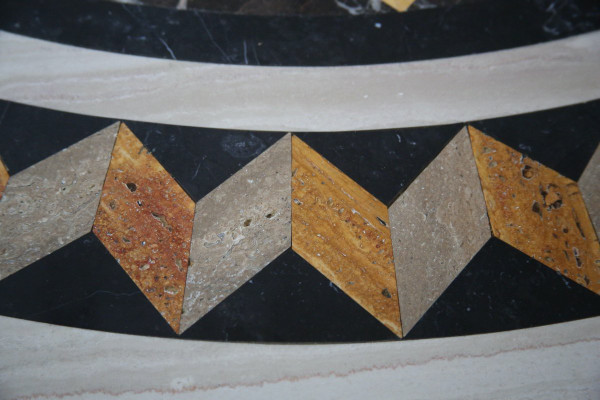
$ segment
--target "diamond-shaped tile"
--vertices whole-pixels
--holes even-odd
[[[0,280],[91,231],[104,180],[118,129],[118,123],[112,125],[65,149],[11,176],[0,203]]]
[[[484,197],[481,188],[468,133],[465,127],[455,137],[394,203],[389,210],[390,224],[392,235],[403,330],[406,335],[423,315],[491,236]]]
[[[9,175],[8,171],[6,167],[2,161],[2,159],[0,159],[0,200],[2,197],[2,195],[7,184],[8,183]]]
[[[202,317],[288,248],[291,244],[291,207],[290,203],[291,157],[291,135],[286,135],[263,153],[197,203],[190,257],[191,264],[188,271],[181,327],[182,332]]]
[[[292,137],[292,248],[307,261],[398,336],[402,336],[402,332],[390,233],[388,226],[388,212],[387,207],[332,165],[297,137]]]
[[[469,127],[473,149],[486,202],[493,235],[589,289],[600,294],[600,245],[580,193],[577,183],[565,177],[486,135],[474,128]]]
[[[600,231],[600,146],[598,146],[594,154],[590,160],[579,180],[578,185],[590,216],[596,230],[597,235]]]
[[[103,189],[99,207],[93,229],[95,234],[173,329],[178,332],[179,328],[189,255],[194,213],[194,203],[169,174],[147,150],[125,124],[121,124]]]

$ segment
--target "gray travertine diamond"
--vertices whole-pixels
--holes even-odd
[[[288,134],[197,203],[193,232],[180,332],[184,331],[291,246],[291,135]]]
[[[394,203],[390,208],[389,212],[403,331],[407,334],[416,323],[491,236],[485,203],[467,129],[463,128],[455,137]]]
[[[594,154],[590,160],[579,180],[578,185],[594,227],[598,235],[600,235],[600,146],[598,146]]]
[[[114,124],[18,173],[11,177],[0,202],[0,280],[90,232],[93,224],[116,136],[118,131],[119,123]]]

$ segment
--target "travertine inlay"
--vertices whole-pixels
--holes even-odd
[[[183,300],[194,214],[194,203],[178,184],[125,125],[121,124],[108,170],[93,230],[99,239],[174,330],[178,333]]]
[[[596,231],[597,236],[600,232],[600,146],[598,146],[594,154],[587,165],[578,182],[578,184],[589,214]]]
[[[0,280],[90,232],[98,205],[103,184],[119,124],[114,124],[10,177],[0,202]]]
[[[577,183],[548,168],[484,134],[473,127],[469,127],[473,149],[484,193],[493,234],[502,240],[596,293],[600,295],[600,245],[580,193]]]
[[[181,332],[188,328],[282,253],[291,246],[291,135],[288,134],[197,203],[192,242],[181,325]]]
[[[394,203],[389,210],[391,228],[403,330],[406,335],[409,331],[488,240],[491,234],[485,203],[467,129],[463,128],[456,136],[429,165]]]
[[[414,2],[416,0],[383,0],[383,2],[397,11],[402,12],[406,11]]]
[[[9,175],[8,171],[1,158],[0,159],[0,200],[2,197],[2,195],[7,184],[8,183]]]
[[[331,164],[294,135],[292,139],[292,248],[313,266],[398,336],[402,336],[399,307],[387,207]]]

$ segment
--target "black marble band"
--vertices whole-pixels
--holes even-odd
[[[46,40],[83,47],[113,52],[161,58],[215,63],[282,66],[325,66],[358,65],[423,60],[472,54],[529,45],[600,29],[600,4],[592,0],[575,0],[564,2],[545,0],[505,0],[462,4],[455,7],[420,10],[408,13],[393,13],[374,15],[306,17],[268,17],[222,14],[130,5],[94,0],[5,0],[0,3],[0,29]]]

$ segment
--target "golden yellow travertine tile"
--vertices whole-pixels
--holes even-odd
[[[484,134],[473,127],[469,127],[470,136],[487,207],[493,235],[594,292],[600,295],[600,245],[580,193],[577,183],[548,168]]]
[[[0,200],[2,197],[2,195],[7,184],[9,178],[9,174],[7,169],[2,160],[1,158],[0,160]]]
[[[180,320],[188,265],[194,214],[194,203],[170,175],[146,149],[125,124],[121,124],[111,159],[93,229],[99,239],[174,330],[179,333]]]
[[[383,0],[383,2],[397,11],[402,12],[406,11],[412,4],[416,0]]]
[[[386,206],[363,189],[298,138],[294,136],[292,140],[292,249],[300,255],[359,304],[398,336],[402,337],[402,332],[390,230],[388,226],[388,211]]]

